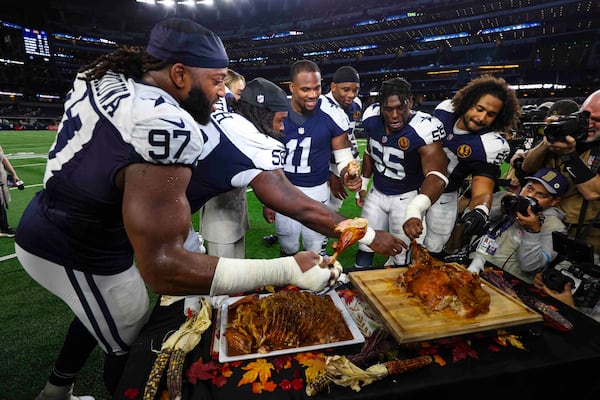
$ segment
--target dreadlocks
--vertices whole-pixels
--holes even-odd
[[[396,95],[402,100],[411,100],[413,96],[410,83],[403,78],[397,77],[389,79],[383,82],[380,89],[379,94],[378,100],[380,105],[383,106],[388,97]]]
[[[111,53],[100,56],[94,61],[80,69],[79,72],[85,75],[83,79],[89,81],[102,78],[109,70],[114,72],[123,74],[128,77],[137,78],[141,78],[142,74],[148,71],[159,70],[168,65],[169,63],[160,60],[150,55],[144,50],[139,50],[124,47]]]
[[[275,111],[270,111],[266,109],[257,107],[244,101],[237,101],[233,100],[231,103],[232,110],[244,116],[252,122],[260,132],[268,135],[276,139],[282,138],[283,134],[273,129],[273,120],[275,115]]]
[[[489,75],[483,75],[472,80],[455,94],[452,101],[456,115],[464,115],[469,109],[475,105],[482,96],[488,94],[498,99],[503,102],[503,106],[500,112],[490,127],[494,130],[501,132],[505,132],[516,126],[520,113],[520,106],[514,91],[508,87],[507,83],[503,78],[499,78]]]

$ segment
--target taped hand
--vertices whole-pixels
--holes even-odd
[[[318,292],[326,287],[334,284],[338,279],[343,271],[342,265],[337,261],[330,265],[321,256],[319,264],[314,265],[313,267],[294,278],[291,284],[292,284],[302,289],[307,289],[314,292]]]

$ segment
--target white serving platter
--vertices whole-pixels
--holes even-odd
[[[231,297],[222,304],[220,314],[221,318],[220,323],[219,346],[219,359],[220,363],[227,362],[245,360],[269,357],[301,352],[312,351],[361,343],[365,341],[364,337],[336,292],[333,290],[326,294],[330,296],[334,304],[342,313],[344,320],[352,335],[352,339],[329,343],[277,350],[265,353],[254,353],[229,356],[227,352],[228,348],[226,339],[224,335],[228,322],[228,309],[230,305],[243,298],[243,296],[237,297]],[[270,294],[263,294],[261,297],[272,295]]]

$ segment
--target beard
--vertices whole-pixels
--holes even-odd
[[[181,107],[185,110],[201,125],[205,125],[209,122],[212,111],[212,104],[202,89],[198,86],[191,89],[187,98],[180,103]]]
[[[462,119],[463,123],[465,127],[465,130],[471,133],[476,133],[487,127],[488,126],[477,124],[476,122],[469,119],[466,114],[463,114]],[[469,125],[470,122],[474,127],[474,128]]]

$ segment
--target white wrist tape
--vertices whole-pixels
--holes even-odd
[[[370,176],[369,178],[362,176],[361,177],[362,181],[361,186],[361,191],[363,190],[367,191],[369,182],[370,182]]]
[[[440,178],[445,184],[445,186],[447,186],[449,182],[449,179],[442,173],[438,171],[431,171],[427,173],[425,177],[426,177],[430,175],[434,175]]]
[[[470,272],[479,274],[480,272],[484,270],[485,260],[482,256],[478,255],[475,255],[471,263],[467,268]]]
[[[407,206],[406,210],[405,221],[411,218],[415,218],[422,219],[423,215],[427,209],[431,206],[431,200],[427,195],[423,194],[419,194],[413,198]]]
[[[336,163],[336,169],[334,172],[337,176],[341,176],[341,171],[347,166],[349,162],[354,160],[350,146],[342,149],[334,150],[332,152],[334,159]]]
[[[262,259],[254,260],[240,259],[220,258],[215,271],[210,291],[210,295],[234,294],[256,289],[263,286],[269,285],[282,286],[286,285],[292,280],[294,276],[302,273],[293,257],[283,257],[270,260]]]
[[[333,270],[316,265],[304,273],[292,256],[268,260],[264,259],[253,260],[243,259],[220,258],[215,271],[210,291],[211,296],[226,294],[234,294],[256,289],[266,285],[281,286],[291,284],[303,289],[318,291],[322,289],[333,279],[337,279],[341,272],[341,266]]]
[[[374,239],[376,234],[374,229],[370,227],[367,227],[367,230],[365,234],[362,238],[357,241],[360,243],[368,246],[372,243]]]
[[[473,208],[475,209],[479,209],[484,212],[486,216],[489,216],[489,211],[490,211],[486,204],[480,204]]]

